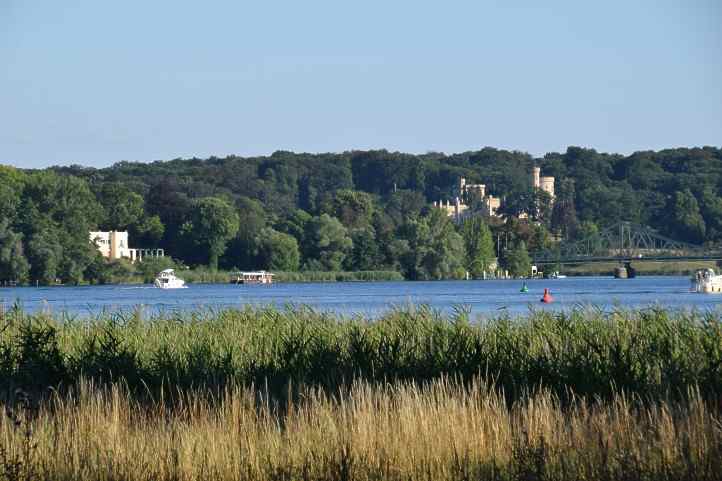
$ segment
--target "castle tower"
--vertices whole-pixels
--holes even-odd
[[[554,187],[555,181],[554,177],[546,176],[545,177],[541,177],[540,182],[540,188],[547,193],[553,198],[555,195],[555,191]]]

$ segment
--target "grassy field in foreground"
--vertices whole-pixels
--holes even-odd
[[[549,391],[539,390],[508,406],[503,397],[478,380],[463,385],[442,379],[423,386],[402,382],[371,385],[360,382],[332,396],[319,389],[301,389],[298,402],[277,406],[263,393],[250,388],[228,388],[215,397],[199,391],[186,391],[170,410],[161,400],[141,403],[119,386],[102,389],[84,383],[63,395],[56,394],[38,406],[15,406],[0,423],[0,468],[8,479],[158,480],[447,480],[491,479],[498,480],[718,480],[722,469],[722,428],[718,410],[692,390],[684,402],[643,402],[636,398],[617,395],[605,401],[576,399],[563,405]]]
[[[659,309],[601,311],[591,308],[558,313],[535,311],[518,318],[502,316],[472,323],[463,309],[448,317],[423,305],[390,311],[379,319],[341,318],[300,306],[283,308],[258,308],[230,309],[161,314],[149,319],[140,319],[141,312],[103,314],[94,319],[55,318],[45,314],[29,314],[16,309],[0,314],[0,390],[18,386],[28,391],[44,391],[49,387],[68,386],[85,376],[100,382],[125,381],[133,392],[157,394],[163,389],[207,388],[218,391],[229,385],[267,385],[273,394],[283,395],[289,383],[312,385],[334,390],[353,379],[376,381],[396,380],[425,382],[446,374],[464,380],[480,374],[493,381],[511,400],[542,385],[563,398],[568,389],[579,395],[608,397],[616,390],[659,399],[694,387],[716,396],[722,389],[722,333],[721,312],[675,312]]]
[[[204,311],[143,319],[136,313],[109,313],[94,319],[57,318],[14,310],[0,313],[0,408],[7,413],[0,419],[0,480],[62,479],[145,480],[245,479],[252,480],[339,480],[426,479],[431,480],[718,479],[722,468],[722,331],[719,312],[672,312],[659,309],[603,311],[588,308],[563,313],[533,312],[518,318],[500,317],[472,324],[463,310],[448,318],[422,305],[389,312],[379,320],[337,318],[302,307]]]

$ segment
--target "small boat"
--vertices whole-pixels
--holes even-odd
[[[713,269],[709,268],[705,269],[696,270],[695,274],[691,280],[692,284],[692,291],[699,293],[722,293],[722,275],[716,275]]]
[[[165,269],[160,272],[155,279],[154,284],[157,288],[167,289],[186,288],[184,280],[179,278],[175,276],[173,269]]]
[[[526,283],[523,283],[523,284],[519,291],[521,293],[527,293],[529,291],[528,287]]]
[[[235,284],[272,284],[274,273],[263,270],[261,271],[244,271],[232,273],[230,279],[230,283]]]
[[[559,273],[558,271],[554,271],[556,272],[552,272],[549,277],[551,279],[562,279],[567,278],[567,276]]]

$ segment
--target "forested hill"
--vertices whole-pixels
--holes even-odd
[[[428,207],[432,201],[452,199],[459,176],[472,183],[486,183],[488,192],[504,199],[502,211],[510,221],[486,220],[492,231],[509,230],[529,248],[550,244],[554,237],[576,238],[622,219],[649,225],[674,238],[697,243],[722,241],[722,149],[711,147],[639,152],[626,156],[570,146],[565,153],[551,153],[538,160],[525,153],[491,148],[451,155],[436,153],[417,155],[379,151],[355,151],[336,154],[299,154],[279,151],[269,156],[186,159],[147,163],[121,162],[109,168],[59,167],[36,171],[0,167],[0,280],[19,276],[24,268],[11,259],[26,258],[28,271],[24,279],[92,279],[95,259],[85,251],[88,229],[130,230],[133,247],[164,247],[172,256],[188,264],[216,264],[224,267],[347,270],[395,268],[412,278],[443,277],[469,269],[468,244],[462,229],[438,218]],[[531,190],[530,171],[535,163],[541,166],[543,175],[556,177],[556,201],[545,207]],[[525,210],[539,223],[523,226],[512,217]]]
[[[386,197],[396,189],[420,193],[427,202],[452,198],[459,177],[464,176],[471,182],[485,183],[492,194],[507,198],[529,190],[529,175],[535,159],[525,153],[486,148],[479,151],[450,155],[435,153],[415,155],[382,151],[347,152],[342,154],[296,154],[289,152],[277,152],[270,156],[247,158],[236,157],[177,160],[147,164],[122,162],[108,169],[59,168],[55,171],[84,177],[92,183],[120,182],[144,196],[156,188],[187,198],[221,196],[235,202],[244,197],[260,201],[268,211],[281,216],[297,208],[313,213],[330,196],[339,189],[352,189]],[[679,239],[695,242],[718,241],[722,235],[722,149],[711,147],[638,152],[629,156],[599,153],[591,149],[571,147],[564,154],[552,153],[536,161],[544,174],[557,178],[557,195],[561,200],[573,199],[579,221],[587,221],[602,226],[622,219],[652,226]],[[675,220],[676,207],[687,207],[691,216],[697,210],[702,217],[696,225],[679,225]]]

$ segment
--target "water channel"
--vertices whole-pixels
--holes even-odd
[[[0,288],[0,301],[6,310],[17,304],[29,312],[45,311],[81,317],[93,317],[103,312],[143,310],[146,315],[163,312],[240,307],[247,305],[284,307],[288,305],[306,305],[318,310],[347,315],[360,315],[376,317],[390,309],[411,305],[426,304],[447,314],[461,308],[471,312],[472,318],[493,316],[504,311],[514,314],[522,314],[532,309],[547,309],[558,310],[591,305],[606,309],[618,307],[639,308],[662,306],[674,309],[722,310],[722,295],[704,295],[690,292],[690,280],[686,277],[650,276],[622,280],[609,277],[578,277],[550,280],[543,279],[526,281],[530,291],[521,294],[522,281],[508,280],[463,281],[310,283],[281,283],[269,285],[194,284],[185,289],[164,290],[148,285],[119,285],[105,286]],[[540,303],[544,288],[550,288],[555,302],[547,305]]]

